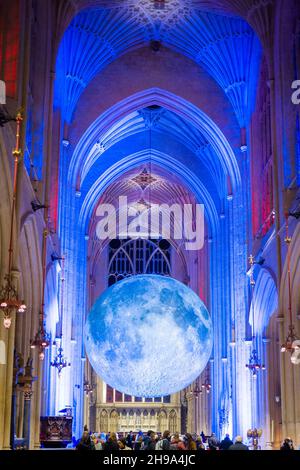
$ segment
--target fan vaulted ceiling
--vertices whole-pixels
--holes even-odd
[[[148,130],[148,134],[145,139],[145,145],[151,149],[151,141],[155,135],[160,134],[168,137],[183,144],[197,156],[208,169],[217,183],[218,190],[223,191],[224,187],[224,173],[210,145],[200,131],[182,118],[174,113],[162,107],[157,106],[145,108],[130,114],[124,119],[120,120],[103,135],[99,139],[95,144],[91,150],[90,155],[82,173],[82,179],[84,179],[88,172],[102,153],[125,138],[144,132]]]
[[[260,55],[260,44],[254,32],[248,24],[240,18],[206,11],[211,2],[204,2],[171,0],[165,3],[164,9],[157,9],[151,0],[131,1],[119,2],[100,2],[105,8],[96,7],[84,10],[75,16],[65,33],[60,46],[57,62],[56,87],[56,105],[61,108],[65,119],[71,121],[78,101],[83,91],[103,68],[123,54],[148,44],[152,41],[159,41],[163,46],[174,50],[190,58],[206,70],[215,80],[229,99],[241,127],[245,125],[251,101],[252,84],[255,74],[251,74],[252,65],[258,62]],[[100,3],[91,1],[91,6]]]

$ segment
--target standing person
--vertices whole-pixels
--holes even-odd
[[[154,432],[150,430],[149,430],[146,437],[145,438],[143,443],[142,450],[147,450],[152,451],[150,450],[155,450],[156,442],[156,436]]]
[[[81,452],[90,451],[95,449],[94,443],[92,441],[88,432],[86,431],[84,431],[81,439],[79,443],[77,444],[76,449],[77,450]]]
[[[119,445],[118,445],[116,433],[110,433],[110,436],[107,441],[103,446],[103,450],[106,451],[112,452],[115,451],[119,451]]]
[[[129,451],[128,450],[132,451],[132,448],[128,447],[126,444],[126,440],[127,439],[123,438],[118,441],[119,449],[121,450],[125,450]]]
[[[220,446],[220,450],[228,450],[231,445],[233,445],[233,442],[230,438],[229,434],[226,434],[225,438],[221,441]]]
[[[204,451],[205,449],[205,447],[202,441],[202,440],[201,436],[197,436],[196,443],[197,452],[198,451]]]
[[[289,451],[294,450],[293,442],[291,438],[289,438],[289,437],[285,439],[282,444],[280,448],[280,450],[285,451]]]
[[[248,446],[244,444],[243,445],[243,440],[241,436],[237,436],[235,440],[235,444],[231,445],[229,448],[229,450],[249,450]]]
[[[132,449],[133,447],[133,435],[132,431],[130,431],[127,436],[126,439],[126,445]]]
[[[149,441],[150,441],[150,436],[152,432],[150,429],[147,433],[148,434],[144,437],[142,446],[142,450],[147,450]]]
[[[142,446],[143,440],[143,436],[141,435],[139,436],[137,436],[137,437],[134,444],[134,451],[140,451]]]
[[[162,450],[170,450],[170,442],[171,436],[169,431],[167,430],[163,433],[162,444]]]
[[[186,448],[187,450],[196,451],[197,449],[196,443],[193,438],[191,434],[190,433],[186,433]]]
[[[160,435],[158,435],[157,438],[155,450],[162,450],[162,436]]]
[[[95,450],[103,450],[103,446],[104,442],[99,439],[98,439],[97,443],[95,445]]]
[[[175,433],[171,438],[170,445],[170,450],[178,450],[178,446],[180,441],[179,433]]]
[[[215,433],[212,433],[211,437],[208,440],[208,442],[209,450],[213,450],[214,451],[219,449],[219,445],[220,445],[219,441],[218,441],[216,436]]]
[[[167,429],[166,431],[164,431],[162,438],[157,442],[155,450],[170,450],[170,433]]]

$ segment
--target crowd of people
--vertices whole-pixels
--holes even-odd
[[[112,432],[107,434],[103,433],[99,434],[95,433],[89,433],[86,428],[81,439],[76,445],[76,449],[81,452],[96,450],[102,450],[110,452],[121,451],[152,451],[156,450],[167,451],[206,451],[249,450],[248,445],[244,444],[241,436],[237,436],[233,442],[227,433],[223,440],[219,441],[214,433],[209,437],[194,435],[187,433],[183,435],[178,433],[171,434],[167,429],[162,435],[157,435],[154,431],[150,430],[145,434],[141,431],[135,434],[131,431],[124,437],[120,437],[115,433]],[[293,442],[291,438],[286,438],[282,444],[280,450],[287,451],[294,450]]]
[[[221,450],[248,450],[248,446],[244,444],[241,436],[237,436],[234,443],[227,434],[220,443],[214,433],[208,438],[197,435],[193,435],[189,433],[183,434],[175,433],[171,434],[167,429],[161,436],[157,434],[153,431],[149,430],[146,435],[141,431],[136,434],[129,432],[126,437],[118,437],[117,433],[100,434],[94,433],[90,434],[87,430],[85,430],[80,441],[77,443],[76,448],[78,451],[101,450],[112,452],[121,450],[148,451],[160,450],[163,451],[187,450],[196,451],[203,451],[208,450],[212,451]]]

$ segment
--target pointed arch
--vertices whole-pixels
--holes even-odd
[[[163,107],[180,116],[201,132],[216,154],[225,175],[229,175],[233,191],[236,191],[241,182],[241,178],[238,163],[231,147],[221,130],[207,115],[193,104],[170,92],[157,88],[151,88],[135,94],[121,101],[109,109],[96,119],[83,135],[74,150],[71,160],[68,173],[68,181],[72,186],[79,190],[82,184],[83,172],[83,167],[86,175],[90,167],[88,159],[91,159],[91,151],[93,146],[99,139],[99,135],[107,131],[118,121],[124,118],[129,114],[143,108],[154,105]]]

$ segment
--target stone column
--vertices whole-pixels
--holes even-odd
[[[180,430],[182,434],[185,434],[187,431],[187,412],[188,414],[187,403],[186,393],[187,392],[183,391],[181,392],[180,393],[180,407],[181,405],[180,413],[181,417]]]
[[[31,402],[32,394],[31,385],[30,385],[23,391],[24,395],[24,412],[23,425],[23,429],[24,447],[25,445],[28,450],[30,447],[30,431],[31,425],[30,427],[31,417],[30,413],[31,407]]]
[[[30,414],[32,393],[32,384],[38,377],[33,377],[32,372],[33,368],[32,365],[33,359],[29,358],[27,361],[25,368],[25,373],[19,378],[18,383],[22,390],[24,395],[24,404],[23,427],[23,436],[25,441],[24,443],[28,450],[30,447],[31,435],[30,431],[31,427],[31,418]]]
[[[11,421],[10,434],[10,448],[14,450],[14,442],[16,431],[16,407],[17,389],[18,379],[19,375],[23,373],[23,366],[24,362],[23,358],[21,354],[14,352],[14,357],[13,376],[12,387],[11,410],[11,418],[10,423]]]
[[[43,361],[39,360],[38,361],[37,367],[38,371],[38,379],[36,388],[35,407],[34,405],[35,412],[31,419],[32,419],[32,425],[34,430],[33,437],[33,448],[35,449],[39,449],[40,447],[40,427],[41,405],[42,383],[43,365]]]
[[[187,394],[187,431],[188,433],[192,433],[194,430],[194,396],[192,391],[189,391]]]

